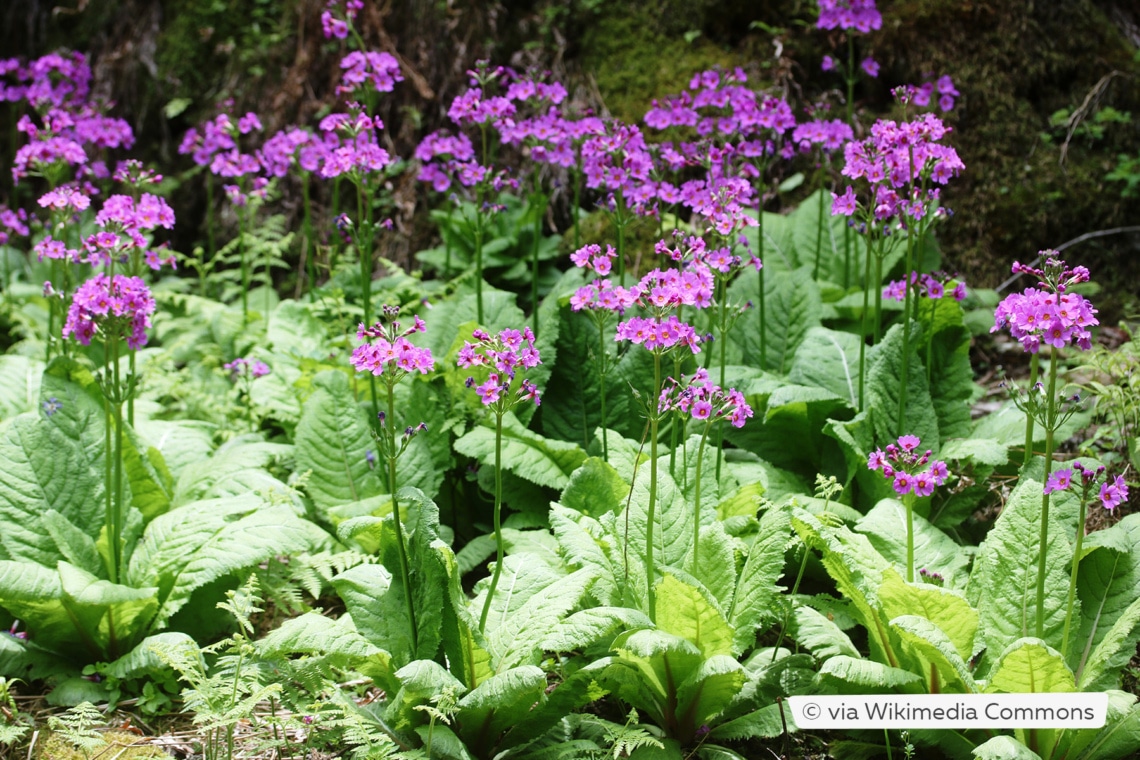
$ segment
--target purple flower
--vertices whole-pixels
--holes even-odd
[[[1071,486],[1073,472],[1072,469],[1062,469],[1052,474],[1047,481],[1043,491],[1046,496],[1056,491],[1066,490]]]
[[[357,337],[365,342],[354,349],[349,361],[358,371],[371,373],[376,376],[393,375],[396,382],[405,375],[417,371],[421,374],[426,374],[434,369],[434,359],[429,348],[415,347],[408,338],[412,334],[425,331],[426,327],[419,317],[415,315],[412,327],[402,330],[398,321],[378,322],[372,328],[359,327]]]
[[[1105,508],[1111,510],[1123,503],[1129,497],[1129,490],[1122,476],[1116,476],[1111,484],[1106,481],[1101,487],[1099,493],[1099,498]]]
[[[1083,350],[1091,349],[1091,335],[1089,328],[1100,323],[1094,316],[1098,311],[1082,296],[1066,291],[1071,285],[1088,280],[1088,270],[1083,267],[1068,268],[1064,262],[1050,256],[1051,251],[1041,253],[1047,259],[1045,269],[1034,269],[1014,262],[1013,274],[1029,274],[1040,280],[1041,287],[1030,287],[1021,293],[1014,293],[1004,299],[995,310],[995,323],[992,332],[1008,327],[1012,336],[1021,342],[1027,352],[1036,353],[1042,343],[1059,348],[1072,344]]]
[[[113,281],[106,275],[98,275],[83,283],[75,292],[62,332],[63,339],[72,336],[83,345],[88,345],[97,332],[102,333],[105,341],[109,336],[125,337],[129,347],[135,349],[145,346],[147,342],[146,329],[151,326],[150,316],[155,311],[155,302],[145,282],[141,278],[115,275]]]
[[[860,66],[865,73],[872,78],[877,78],[879,73],[880,67],[879,63],[871,57],[867,57],[861,62]]]
[[[486,366],[493,369],[484,383],[475,386],[474,378],[468,378],[468,387],[474,386],[481,402],[485,405],[501,404],[500,411],[505,411],[521,401],[533,401],[537,406],[541,403],[539,390],[534,384],[519,374],[542,363],[531,330],[528,326],[521,331],[507,328],[494,335],[477,328],[472,335],[476,343],[466,341],[457,356],[457,366],[462,368]],[[512,395],[511,388],[516,379],[520,382]]]
[[[825,71],[831,71],[836,69],[837,65],[836,61],[829,55],[825,55],[822,60],[821,65],[821,70]]]

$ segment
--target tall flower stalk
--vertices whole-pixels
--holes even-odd
[[[1082,350],[1091,349],[1091,334],[1088,329],[1097,324],[1096,311],[1086,299],[1068,291],[1072,286],[1089,280],[1088,269],[1082,266],[1070,268],[1056,257],[1056,251],[1046,250],[1039,255],[1046,260],[1043,268],[1034,268],[1015,262],[1012,268],[1013,274],[1026,274],[1038,279],[1040,287],[1030,287],[1021,293],[1011,294],[997,306],[992,332],[1008,327],[1013,337],[1019,341],[1027,352],[1035,355],[1044,344],[1050,348],[1050,365],[1047,391],[1038,382],[1024,398],[1016,394],[1013,401],[1046,432],[1044,479],[1048,484],[1052,471],[1055,433],[1075,410],[1065,408],[1059,403],[1056,390],[1060,349],[1073,345]],[[1036,589],[1036,636],[1041,637],[1044,631],[1046,556],[1048,542],[1050,497],[1051,490],[1045,489],[1042,496],[1038,569]]]
[[[404,428],[402,436],[397,432],[399,428],[395,413],[395,387],[408,375],[418,372],[423,376],[435,368],[430,349],[415,347],[408,337],[427,328],[417,315],[411,327],[402,330],[398,320],[399,308],[385,305],[382,310],[382,320],[371,327],[360,326],[356,335],[364,342],[353,351],[351,362],[358,371],[369,373],[371,379],[380,378],[384,385],[387,411],[377,413],[378,424],[373,431],[379,450],[387,465],[387,483],[392,506],[393,520],[401,576],[414,650],[418,645],[418,629],[416,619],[407,549],[403,533],[398,493],[397,462],[416,433],[427,429],[422,420],[418,425]]]
[[[534,344],[535,337],[529,327],[520,332],[514,329],[505,329],[494,335],[477,328],[472,334],[475,344],[466,340],[456,359],[460,368],[487,367],[486,379],[480,384],[473,375],[467,379],[467,385],[475,389],[483,405],[489,409],[495,418],[495,475],[493,525],[496,547],[496,561],[479,620],[480,633],[484,631],[503,568],[505,552],[501,523],[502,495],[502,432],[504,415],[519,403],[533,401],[537,407],[540,403],[540,393],[536,385],[525,378],[525,372],[541,364],[540,355]]]
[[[104,400],[105,430],[105,494],[104,527],[107,538],[108,554],[105,558],[111,583],[120,583],[123,567],[123,533],[128,506],[125,502],[123,484],[124,405],[137,387],[137,375],[122,372],[123,345],[135,349],[145,346],[155,303],[146,285],[140,278],[114,274],[113,260],[108,266],[108,274],[97,275],[80,286],[74,294],[62,332],[63,338],[73,337],[83,346],[97,338],[104,346],[104,367],[98,379]]]

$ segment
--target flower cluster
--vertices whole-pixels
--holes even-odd
[[[1091,334],[1088,328],[1100,324],[1095,316],[1097,310],[1082,296],[1067,291],[1071,286],[1089,280],[1089,271],[1083,266],[1068,268],[1064,262],[1054,257],[1055,251],[1042,251],[1046,261],[1043,270],[1015,263],[1012,268],[1013,274],[1028,274],[1040,279],[1041,287],[1030,287],[1023,291],[1006,297],[995,310],[995,323],[991,333],[1008,326],[1012,335],[1030,353],[1036,353],[1043,343],[1059,349],[1072,344],[1083,350],[1091,349]]]
[[[580,311],[584,309],[599,311],[607,311],[622,314],[636,302],[637,296],[633,290],[614,285],[609,279],[598,279],[592,283],[577,289],[570,299],[570,306],[573,311]]]
[[[606,276],[612,271],[612,262],[616,255],[616,251],[612,246],[607,245],[604,254],[599,244],[591,244],[581,247],[570,256],[571,260],[577,267],[590,269],[599,275]]]
[[[615,340],[627,340],[635,344],[640,345],[651,351],[666,351],[679,346],[689,347],[693,354],[699,353],[701,339],[692,326],[682,321],[675,315],[664,317],[651,318],[641,317],[634,317],[618,324]]]
[[[12,234],[24,237],[28,236],[30,231],[27,225],[27,212],[23,209],[12,210],[0,203],[0,245],[7,244]]]
[[[395,318],[398,314],[398,308],[385,306],[383,310],[383,319],[370,328],[360,325],[356,336],[364,342],[354,350],[349,360],[357,370],[379,376],[388,375],[394,382],[415,371],[425,374],[434,369],[434,361],[430,349],[415,347],[407,336],[427,330],[424,322],[416,315],[412,326],[404,330]]]
[[[967,292],[964,283],[958,282],[948,291],[948,287],[954,278],[947,275],[929,274],[923,274],[916,271],[911,273],[910,284],[920,296],[926,297],[932,300],[939,300],[948,295],[960,302],[965,299]],[[882,293],[884,299],[899,301],[905,301],[907,283],[904,279],[889,282]]]
[[[942,112],[949,112],[954,108],[956,100],[960,95],[950,75],[943,75],[934,80],[928,80],[920,86],[906,85],[899,94],[904,102],[923,108],[930,106],[932,99],[937,91],[938,96],[937,103]]]
[[[693,419],[715,421],[728,418],[734,427],[741,428],[747,419],[753,417],[753,410],[746,402],[743,394],[734,389],[724,389],[710,381],[707,369],[701,368],[686,382],[680,382],[670,377],[659,398],[658,411],[662,413],[674,410],[690,415]]]
[[[876,220],[883,221],[896,216],[917,220],[931,213],[943,213],[938,205],[939,193],[938,188],[924,190],[927,181],[943,186],[965,168],[955,149],[939,142],[951,131],[935,115],[927,113],[915,121],[899,123],[881,119],[873,125],[870,136],[863,140],[848,142],[844,149],[845,165],[841,173],[852,180],[865,179],[871,187],[869,210]],[[851,216],[856,212],[858,205],[853,187],[849,186],[843,195],[833,194],[832,214]]]
[[[141,278],[115,274],[113,280],[106,275],[97,275],[79,286],[74,295],[62,333],[64,339],[72,335],[82,344],[87,346],[98,330],[106,341],[108,337],[125,337],[129,348],[136,349],[147,344],[146,329],[151,326],[150,317],[155,311],[155,302],[146,284]]]
[[[838,119],[830,120],[817,119],[797,125],[793,131],[792,138],[793,142],[801,152],[808,152],[815,145],[819,145],[824,150],[830,152],[841,148],[849,141],[853,139],[853,132],[850,126]]]
[[[349,26],[364,6],[363,0],[329,0],[326,6],[326,10],[322,12],[321,17],[322,30],[325,37],[330,38],[344,39],[348,36]],[[343,14],[340,13],[343,4]],[[333,15],[335,10],[338,15]]]
[[[854,29],[858,32],[865,33],[880,29],[882,25],[882,17],[875,5],[875,0],[819,0],[819,18],[817,22],[817,28],[826,30],[837,29],[845,30]]]
[[[340,85],[336,88],[339,94],[356,92],[370,81],[376,92],[391,92],[397,82],[404,81],[399,64],[395,57],[385,52],[370,52],[352,51],[340,61],[340,68],[344,70]]]
[[[476,329],[472,335],[477,343],[465,342],[457,357],[457,365],[462,368],[486,366],[493,369],[484,383],[476,385],[474,377],[467,377],[467,387],[474,387],[484,405],[500,404],[499,409],[504,411],[520,401],[531,400],[537,405],[541,403],[538,388],[527,379],[521,379],[515,395],[511,396],[511,387],[521,370],[530,369],[541,363],[540,355],[535,345],[533,331],[528,327],[521,331],[509,328],[500,331],[498,335],[492,335],[481,329]]]
[[[948,468],[944,461],[930,459],[932,453],[929,449],[920,454],[917,450],[921,439],[912,435],[905,435],[898,438],[897,444],[888,444],[885,449],[877,449],[868,458],[868,468],[873,471],[880,471],[900,496],[912,493],[920,497],[929,496],[936,486],[942,485],[948,477]]]
[[[1072,468],[1059,469],[1050,476],[1043,490],[1045,496],[1057,491],[1067,490],[1073,485],[1075,471],[1080,479],[1083,490],[1083,498],[1087,498],[1097,479],[1104,473],[1106,468],[1102,465],[1095,467],[1085,467],[1079,462],[1075,462]],[[1098,497],[1105,509],[1112,510],[1128,499],[1129,490],[1122,476],[1106,477],[1099,490]]]
[[[235,379],[241,376],[250,377],[255,379],[270,374],[270,367],[261,360],[246,358],[237,358],[223,365],[223,369],[230,373],[231,379]]]

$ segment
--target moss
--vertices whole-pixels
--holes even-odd
[[[106,757],[118,760],[167,760],[172,756],[160,747],[146,742],[146,738],[124,730],[111,730],[100,733],[100,737],[105,744],[86,754],[57,733],[49,733],[45,738],[38,742],[36,756],[37,760],[88,760],[95,757]]]

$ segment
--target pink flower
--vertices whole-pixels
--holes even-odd
[[[1123,503],[1129,497],[1129,490],[1122,476],[1116,476],[1111,484],[1106,481],[1101,487],[1099,494],[1099,498],[1105,508],[1111,510]]]
[[[1066,490],[1070,487],[1073,473],[1072,469],[1062,469],[1052,474],[1049,478],[1042,492],[1046,495],[1056,491]]]

